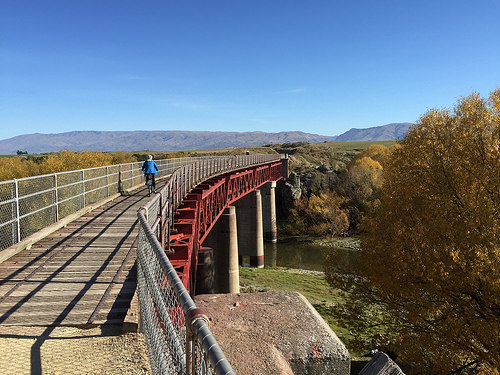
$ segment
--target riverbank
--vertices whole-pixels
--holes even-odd
[[[346,238],[324,239],[315,239],[310,242],[312,243],[321,246],[340,248],[348,249],[353,250],[360,250],[360,239],[356,237],[344,237]]]

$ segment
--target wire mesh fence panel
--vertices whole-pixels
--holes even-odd
[[[95,203],[107,197],[106,186],[102,186],[102,187],[95,188],[95,189],[91,191],[86,193],[85,197],[86,205],[94,204]]]
[[[121,185],[120,187],[121,191],[129,189],[132,187],[131,180],[132,175],[131,173],[130,164],[125,164],[121,166],[120,173],[120,179]]]
[[[20,239],[21,240],[34,233],[55,222],[57,214],[56,212],[55,189],[51,189],[51,190],[34,193],[27,196],[23,196],[18,198],[19,211]]]
[[[16,192],[15,183],[10,181],[0,183],[0,251],[10,246],[19,241],[18,235],[17,208]]]
[[[152,204],[149,206],[148,211],[148,218],[147,218],[150,228],[154,228],[154,225],[157,219],[160,212],[160,200],[158,199],[154,199]]]
[[[85,180],[84,184],[85,198],[86,206],[97,202],[107,197],[106,174],[106,168],[100,168],[85,170]]]
[[[10,181],[5,181],[7,182],[0,182],[0,205],[4,203],[5,202],[9,201],[14,198],[14,182]]]
[[[13,221],[15,222],[12,222],[6,223],[1,226],[0,227],[0,250],[6,249],[7,248],[18,242],[17,226],[17,222]]]
[[[24,216],[47,207],[50,206],[54,206],[56,202],[54,194],[55,194],[55,189],[51,189],[51,190],[35,193],[28,196],[19,197],[19,213],[20,217]]]
[[[22,179],[17,179],[18,191],[18,196],[22,197],[36,193],[54,188],[54,179],[53,175],[42,175],[44,176],[39,176]]]
[[[27,237],[46,227],[54,222],[54,207],[46,207],[36,212],[24,217],[21,216],[19,220],[20,230],[20,241]]]
[[[81,200],[80,196],[78,196],[70,198],[58,203],[58,219],[60,220],[71,214],[75,213],[77,211],[81,208]]]
[[[15,190],[14,192],[15,187],[13,183],[4,183],[0,185],[0,223],[4,223],[9,221],[15,218]]]
[[[184,317],[182,307],[165,274],[158,259],[158,255],[149,241],[145,239],[146,235],[144,231],[140,231],[140,249],[138,249],[138,296],[141,308],[141,322],[148,346],[148,350],[153,373],[158,374],[183,374],[185,370],[185,334]]]
[[[215,369],[211,366],[206,354],[201,346],[197,341],[193,341],[192,358],[192,365],[194,369],[194,374],[204,375],[215,374]]]
[[[108,195],[112,195],[119,192],[120,191],[119,182],[119,165],[115,165],[111,166],[108,166],[107,180],[108,182]]]
[[[84,183],[84,188],[86,193],[94,191],[106,186],[106,168],[105,167],[101,168],[88,169],[84,171],[85,180]]]
[[[56,175],[57,177],[57,186],[60,187],[73,186],[81,181],[82,174],[81,170],[77,171],[73,171],[57,173]],[[63,198],[67,198],[69,196],[67,196]]]
[[[144,174],[142,170],[142,163],[133,163],[132,180],[132,186],[135,186],[143,184],[145,180],[144,179]]]
[[[159,160],[157,163],[159,171],[158,170],[158,175],[159,177],[163,177],[167,176],[168,173],[167,168],[167,160]]]

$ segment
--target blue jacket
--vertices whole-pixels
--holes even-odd
[[[145,161],[142,167],[142,172],[143,170],[145,174],[152,173],[156,175],[158,170],[158,168],[157,164],[153,161]]]

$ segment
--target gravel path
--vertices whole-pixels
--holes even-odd
[[[136,333],[121,334],[117,329],[108,329],[94,328],[85,330],[71,327],[58,327],[53,329],[45,327],[0,327],[0,371],[1,375],[43,374],[151,374],[145,341],[142,334]]]

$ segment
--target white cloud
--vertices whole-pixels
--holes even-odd
[[[281,93],[290,94],[294,94],[301,93],[307,90],[304,88],[296,88],[294,89],[286,90],[281,92]]]
[[[126,75],[128,76],[124,76],[123,79],[128,80],[145,80],[148,78],[144,76],[134,75]]]

